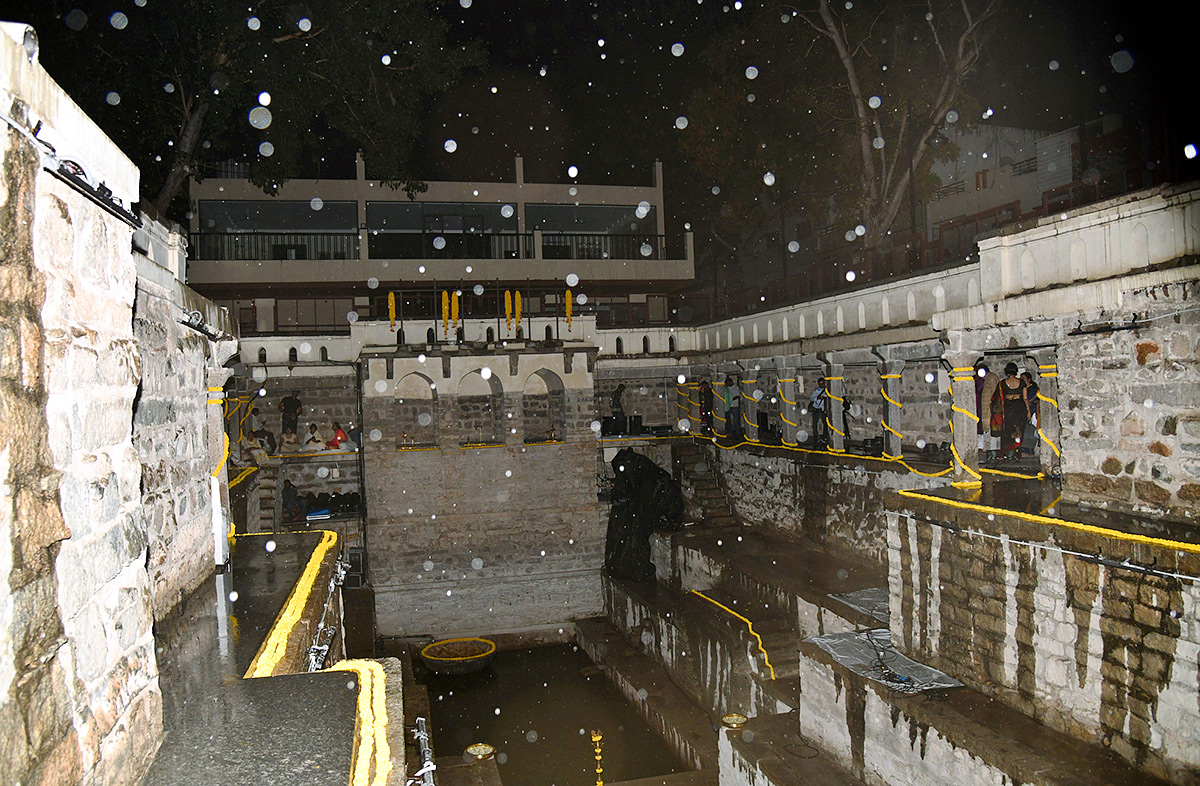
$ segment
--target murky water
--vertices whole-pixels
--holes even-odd
[[[583,653],[568,645],[498,653],[487,671],[463,676],[430,675],[427,680],[437,756],[452,756],[474,742],[487,742],[496,747],[500,773],[505,783],[526,786],[590,786],[597,781],[590,731],[603,732],[603,781],[608,784],[685,770],[663,742]]]

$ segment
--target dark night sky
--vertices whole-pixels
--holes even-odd
[[[698,128],[677,132],[671,125],[686,109],[689,90],[704,72],[702,53],[714,34],[784,13],[795,6],[744,0],[741,8],[714,0],[624,0],[620,2],[561,0],[451,0],[439,4],[458,38],[483,40],[490,56],[484,72],[470,75],[453,91],[428,109],[427,131],[417,152],[417,174],[430,179],[510,179],[513,154],[522,153],[528,180],[567,180],[567,165],[579,166],[579,182],[647,183],[654,159],[665,160],[668,191],[680,178],[672,140],[677,133],[702,133]],[[1107,112],[1121,113],[1130,122],[1149,117],[1169,159],[1160,170],[1173,179],[1200,178],[1200,161],[1184,161],[1183,145],[1200,141],[1197,106],[1189,83],[1197,71],[1190,61],[1198,10],[1170,4],[1139,5],[1123,0],[1006,0],[1003,19],[970,86],[970,93],[996,113],[990,122],[1056,131]],[[43,51],[42,62],[68,90],[84,64],[71,61],[71,53]],[[70,0],[16,0],[7,16],[21,19],[20,7],[70,9]],[[1125,74],[1114,71],[1111,57],[1128,51],[1134,65]],[[113,0],[112,7],[135,13],[133,0]],[[872,13],[873,0],[859,0],[854,13]],[[672,57],[669,49],[676,42],[686,45],[683,57]],[[458,141],[455,154],[442,149],[447,137]]]

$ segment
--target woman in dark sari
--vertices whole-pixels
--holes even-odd
[[[1028,404],[1026,398],[1026,383],[1017,376],[1019,367],[1014,363],[1009,363],[1004,367],[1006,377],[1000,382],[995,396],[999,397],[1003,413],[1003,425],[1001,433],[1001,460],[1017,460],[1020,456],[1021,442],[1028,419]]]

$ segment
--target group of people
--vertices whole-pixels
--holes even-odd
[[[1005,377],[1000,379],[989,371],[988,366],[982,362],[976,365],[975,388],[978,420],[979,451],[987,450],[986,459],[990,461],[1016,461],[1024,454],[1033,455],[1039,421],[1038,386],[1029,372],[1020,373],[1017,364],[1010,362],[1004,368]]]
[[[263,425],[258,407],[252,407],[248,417],[248,435],[270,454],[325,450],[356,450],[360,440],[354,438],[359,430],[352,426],[348,433],[336,420],[332,424],[332,433],[328,435],[315,423],[309,423],[307,434],[302,437],[298,432],[298,420],[303,411],[303,404],[293,391],[280,401],[278,407],[281,417],[283,433],[278,443],[273,433]]]

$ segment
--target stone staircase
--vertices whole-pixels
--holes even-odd
[[[253,477],[255,484],[248,501],[247,514],[247,532],[273,532],[281,515],[278,491],[279,460],[275,458],[270,458],[262,464]]]
[[[652,544],[657,582],[604,581],[606,617],[578,622],[578,641],[686,761],[705,770],[713,767],[713,744],[720,786],[784,786],[788,784],[910,784],[924,786],[982,786],[986,784],[1036,784],[1058,786],[1161,783],[1105,750],[1054,731],[979,692],[962,687],[939,694],[905,694],[855,673],[806,637],[887,627],[885,622],[830,595],[887,586],[887,574],[878,566],[841,559],[783,537],[727,524],[723,526],[699,525],[657,536]],[[721,729],[720,716],[730,712],[745,714],[750,721],[740,730]],[[689,479],[702,475],[694,455],[681,451]]]
[[[689,511],[697,523],[719,527],[739,524],[738,518],[713,472],[708,458],[701,447],[692,441],[681,441],[673,446],[673,455]]]

